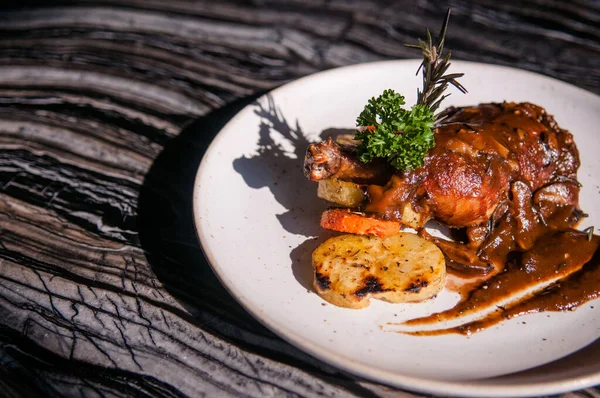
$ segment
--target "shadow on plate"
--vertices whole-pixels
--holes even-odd
[[[512,383],[516,384],[521,383],[526,384],[555,382],[561,380],[567,380],[575,378],[583,378],[597,375],[600,371],[600,363],[597,361],[600,356],[600,339],[567,356],[544,365],[516,373],[501,376],[485,380],[486,385],[493,384],[502,385],[506,384],[508,379]],[[581,392],[582,396],[585,392]],[[600,390],[600,387],[595,388]]]
[[[191,316],[188,320],[200,328],[230,341],[243,348],[274,360],[284,362],[308,371],[330,384],[339,386],[360,396],[375,396],[373,392],[363,387],[351,376],[307,355],[279,338],[248,314],[221,285],[204,256],[197,237],[193,219],[192,202],[195,176],[203,155],[213,138],[229,119],[246,106],[254,102],[257,97],[251,97],[228,105],[201,118],[185,128],[178,136],[170,140],[156,159],[145,178],[139,197],[137,224],[141,243],[152,270],[168,292],[184,306]],[[295,210],[297,197],[287,194],[283,184],[279,186],[273,175],[264,175],[258,179],[253,179],[245,173],[248,183],[258,188],[267,184],[290,211],[280,216],[280,222],[290,231],[294,231],[294,217],[300,217],[302,213]],[[241,159],[236,164],[237,170],[244,173],[245,168],[261,167],[262,159]],[[312,252],[311,239],[302,248],[294,250],[308,253]],[[293,270],[299,280],[308,280],[308,275],[303,275],[299,267]],[[289,172],[301,170],[295,167],[296,161],[287,164]],[[315,200],[315,188],[313,184],[310,191],[310,199]],[[266,161],[272,160],[275,154],[264,153]],[[278,124],[279,131],[286,131],[286,125]],[[308,201],[308,195],[301,200]],[[310,260],[306,269],[310,270]]]
[[[286,209],[283,213],[276,216],[283,229],[289,233],[306,237],[305,241],[290,251],[292,271],[296,280],[307,290],[313,290],[312,285],[313,278],[311,263],[311,256],[316,247],[333,235],[319,226],[320,215],[328,207],[327,203],[317,197],[317,184],[307,179],[303,173],[303,161],[308,145],[312,142],[343,134],[353,133],[353,130],[332,128],[324,130],[310,141],[298,122],[290,124],[275,103],[271,96],[267,95],[263,101],[253,103],[254,113],[260,118],[259,129],[259,138],[257,144],[257,153],[252,156],[243,156],[233,161],[234,170],[240,174],[248,186],[254,189],[268,188],[276,201]]]

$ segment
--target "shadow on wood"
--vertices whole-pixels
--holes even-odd
[[[246,349],[305,370],[327,382],[366,397],[374,396],[373,392],[358,384],[354,378],[304,353],[280,339],[249,315],[222,286],[202,253],[193,222],[192,205],[193,190],[196,173],[204,153],[214,137],[232,116],[255,100],[256,96],[232,103],[197,120],[188,126],[175,138],[169,141],[148,172],[140,192],[138,211],[138,226],[140,241],[152,270],[170,294],[179,301],[196,320],[199,327]]]
[[[192,199],[195,176],[203,155],[213,138],[227,121],[246,105],[252,102],[255,98],[248,98],[241,101],[228,105],[197,120],[185,128],[178,136],[167,143],[164,149],[158,156],[146,176],[140,192],[138,208],[138,227],[141,243],[153,271],[169,292],[184,305],[191,314],[202,320],[204,325],[218,329],[218,325],[211,325],[211,320],[223,319],[262,334],[271,334],[244,311],[222,286],[212,271],[203,254],[195,232],[192,211]],[[204,317],[205,314],[212,314],[214,319]]]

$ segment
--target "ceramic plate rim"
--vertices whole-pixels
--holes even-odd
[[[221,133],[250,110],[247,105],[228,121],[213,139],[205,152],[195,177],[193,193],[193,215],[196,232],[203,252],[217,278],[236,301],[257,320],[284,340],[315,357],[350,373],[386,384],[423,393],[433,394],[456,395],[472,397],[486,396],[491,397],[517,396],[522,397],[564,393],[594,386],[600,384],[600,372],[582,376],[577,376],[553,382],[527,382],[504,385],[485,382],[496,378],[481,379],[472,381],[444,381],[406,375],[379,369],[373,369],[359,362],[347,362],[347,358],[332,351],[324,351],[309,340],[280,324],[276,320],[256,310],[245,298],[237,295],[220,264],[216,260],[210,244],[209,235],[203,228],[203,223],[199,213],[198,201],[203,185],[202,180],[206,166],[206,155],[225,137]],[[310,80],[345,71],[357,70],[363,68],[374,68],[395,63],[402,64],[419,62],[413,59],[370,62],[340,67],[319,72],[303,77],[280,86],[261,96],[257,101],[270,94],[274,95],[285,90],[289,90]],[[507,66],[467,61],[452,61],[459,70],[461,64],[493,69],[530,76],[536,79],[544,79],[557,85],[567,87],[571,90],[578,90],[581,95],[600,102],[600,96],[568,83],[541,74]]]

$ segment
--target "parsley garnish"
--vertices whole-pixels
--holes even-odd
[[[409,110],[402,108],[405,103],[405,97],[391,90],[385,90],[378,98],[372,97],[356,120],[358,130],[354,138],[361,141],[358,150],[359,159],[367,164],[377,158],[384,159],[395,168],[401,171],[413,169],[423,165],[425,156],[434,145],[434,123],[439,116],[434,113],[447,95],[442,95],[450,83],[464,93],[465,89],[456,79],[464,75],[460,73],[445,74],[449,67],[450,52],[443,56],[443,48],[450,11],[449,9],[440,33],[437,45],[433,45],[430,31],[426,29],[427,41],[419,40],[418,44],[408,46],[420,49],[423,54],[423,61],[417,72],[422,69],[423,73],[423,90],[417,90],[418,102]]]
[[[421,166],[428,151],[434,144],[434,136],[433,132],[434,114],[428,107],[418,104],[408,110],[401,108],[405,103],[404,97],[392,90],[386,90],[379,97],[370,99],[368,103],[357,119],[357,126],[364,126],[363,130],[357,132],[355,138],[361,141],[358,150],[360,160],[367,163],[376,158],[384,158],[394,167],[399,170],[409,170]]]

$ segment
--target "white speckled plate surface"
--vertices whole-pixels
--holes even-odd
[[[414,103],[421,76],[414,76],[420,62],[411,60],[365,64],[332,70],[304,78],[279,88],[243,110],[224,127],[206,153],[197,176],[194,198],[195,221],[202,246],[215,272],[228,290],[249,312],[280,336],[316,357],[353,373],[396,386],[429,393],[476,396],[527,396],[551,394],[600,384],[600,343],[589,345],[600,336],[600,302],[589,303],[572,312],[534,314],[504,322],[468,338],[461,335],[419,337],[397,333],[391,324],[451,307],[458,296],[445,291],[432,301],[416,304],[391,304],[373,300],[366,310],[352,310],[334,307],[312,293],[310,256],[315,247],[331,235],[318,226],[320,214],[327,205],[316,197],[316,184],[307,181],[302,172],[303,157],[308,143],[326,134],[327,129],[352,128],[357,115],[370,97],[392,88],[406,95],[408,105]],[[453,93],[445,102],[445,106],[504,101],[529,101],[545,107],[561,126],[574,134],[583,161],[578,175],[583,187],[580,204],[591,216],[580,226],[600,225],[599,195],[600,146],[597,129],[600,124],[600,97],[554,79],[510,68],[454,61],[451,71],[466,72],[462,81],[470,94]],[[558,360],[578,350],[578,354]]]

